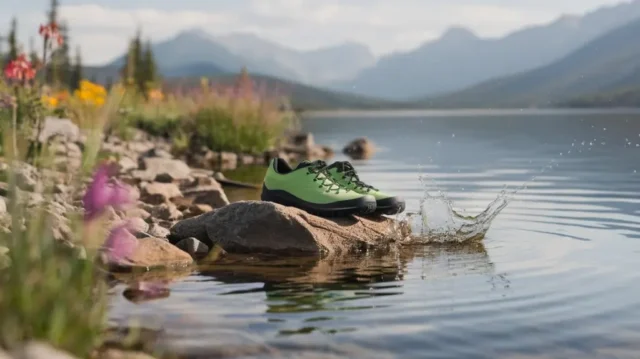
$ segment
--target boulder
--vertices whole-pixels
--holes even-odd
[[[164,183],[154,182],[150,183],[143,187],[140,197],[143,202],[156,205],[169,202],[170,198],[182,197],[182,193],[177,185],[172,183]]]
[[[208,238],[206,244],[210,247],[218,243],[227,253],[255,253],[287,255],[333,253],[345,253],[362,250],[372,247],[387,247],[394,243],[393,226],[394,220],[384,217],[359,217],[353,216],[328,219],[315,216],[297,208],[284,206],[270,202],[258,201],[240,201],[217,210],[204,221]]]
[[[154,207],[151,212],[152,217],[160,220],[169,221],[173,221],[182,219],[183,215],[177,208],[173,203],[166,203]]]
[[[46,142],[54,136],[58,136],[62,137],[67,141],[72,142],[79,141],[80,137],[80,131],[78,126],[69,119],[64,119],[53,117],[45,117],[43,124],[42,130],[38,139],[42,143]]]
[[[150,226],[148,230],[149,235],[156,238],[165,239],[169,236],[170,232],[170,230],[158,224],[155,223],[151,225]]]
[[[176,268],[189,266],[194,262],[190,255],[164,240],[152,237],[140,238],[133,254],[127,256],[127,264],[121,263],[117,265],[111,265],[112,269],[132,269],[137,267],[150,268]]]
[[[145,171],[151,179],[155,179],[160,174],[167,174],[177,181],[188,180],[190,176],[191,170],[185,162],[178,160],[158,157],[141,158],[141,169]]]
[[[369,139],[363,137],[355,139],[347,144],[343,149],[343,153],[347,155],[353,159],[368,159],[373,155],[375,151],[375,147]]]
[[[206,224],[216,212],[212,211],[198,216],[183,220],[172,226],[168,238],[170,242],[175,244],[184,239],[192,237],[197,239],[206,244],[210,244],[206,228]]]

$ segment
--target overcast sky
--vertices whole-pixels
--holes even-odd
[[[499,36],[526,25],[549,22],[563,14],[581,14],[605,5],[617,4],[622,0],[314,0],[60,0],[62,17],[70,24],[73,47],[79,44],[86,64],[103,64],[125,50],[127,37],[133,34],[137,25],[141,25],[145,34],[155,41],[162,40],[182,30],[198,27],[213,34],[233,32],[251,32],[294,48],[311,49],[348,41],[356,41],[368,45],[376,55],[413,48],[424,42],[437,37],[450,26],[466,26],[481,36],[490,37]],[[29,36],[37,35],[37,25],[43,21],[50,0],[0,0],[0,32],[6,33],[11,16],[17,16],[19,21],[20,39],[27,47]]]

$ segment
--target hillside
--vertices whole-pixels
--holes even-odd
[[[250,75],[258,88],[276,96],[283,96],[288,98],[293,108],[298,111],[313,110],[358,109],[380,109],[405,108],[409,105],[404,103],[365,97],[361,96],[332,91],[283,80],[272,77],[259,75]],[[200,86],[201,81],[201,77],[193,78],[171,78],[165,79],[167,88],[179,87],[184,88]],[[232,86],[237,79],[237,75],[233,74],[208,77],[211,85],[228,86]]]
[[[462,28],[451,28],[438,39],[427,43],[412,51],[388,55],[380,59],[374,67],[364,70],[353,80],[336,84],[333,88],[375,97],[395,99],[421,98],[456,91],[493,78],[514,74],[540,67],[558,60],[605,33],[628,22],[640,17],[640,0],[636,0],[615,6],[602,8],[582,16],[563,16],[551,23],[522,29],[501,38],[491,39],[480,38],[469,30]]]
[[[298,51],[261,38],[252,34],[236,33],[216,37],[198,29],[184,31],[169,39],[152,44],[152,48],[161,72],[168,72],[180,68],[185,69],[193,63],[198,63],[200,67],[214,66],[223,72],[236,73],[245,65],[251,72],[303,83],[324,84],[353,77],[361,70],[374,64],[375,59],[368,47],[355,43],[350,43],[308,51]],[[120,67],[124,62],[125,56],[121,55],[109,64],[108,67]],[[192,76],[200,75],[192,68]]]
[[[640,85],[640,71],[640,42],[637,38],[640,33],[640,19],[618,28],[596,39],[562,59],[551,64],[534,70],[485,82],[465,90],[442,96],[425,99],[419,103],[432,107],[548,107],[557,105],[586,96],[596,96],[603,91],[613,93],[623,89]]]

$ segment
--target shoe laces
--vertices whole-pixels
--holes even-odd
[[[376,188],[362,181],[359,177],[355,169],[351,163],[347,161],[340,161],[342,162],[337,162],[331,166],[336,168],[338,173],[342,173],[342,178],[348,180],[347,185],[355,184],[356,188],[360,188],[365,190],[368,192],[372,190],[377,190]]]
[[[307,174],[310,175],[315,174],[315,177],[313,179],[314,182],[321,181],[318,187],[321,188],[326,187],[325,192],[328,193],[334,190],[336,194],[339,194],[341,190],[348,192],[349,190],[336,182],[332,179],[327,170],[327,163],[321,160],[318,160],[311,163],[307,168]]]

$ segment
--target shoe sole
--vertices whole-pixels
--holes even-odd
[[[377,208],[376,202],[374,198],[370,196],[364,196],[356,199],[325,204],[318,204],[305,201],[296,197],[288,192],[281,190],[269,190],[263,183],[261,198],[262,201],[267,201],[276,203],[287,206],[295,207],[303,210],[311,214],[323,217],[336,217],[354,215],[365,215],[374,213]]]
[[[377,206],[375,212],[376,214],[387,215],[395,215],[403,212],[406,207],[406,203],[402,200],[398,198],[395,197],[384,200],[378,201]]]

